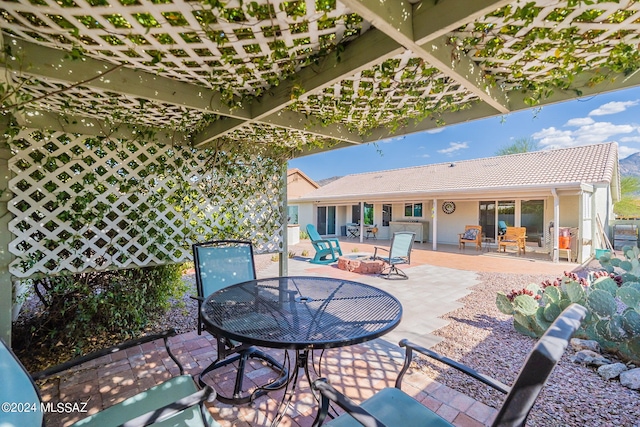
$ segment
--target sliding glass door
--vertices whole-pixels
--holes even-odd
[[[496,234],[495,226],[496,224],[496,205],[495,201],[481,201],[479,205],[480,213],[479,223],[482,227],[482,231],[486,237],[494,238],[495,240]]]
[[[544,226],[544,200],[527,200],[521,202],[521,226],[526,227],[527,231],[527,242],[533,242],[542,247]]]
[[[336,235],[336,206],[322,206],[317,208],[317,222],[316,226],[319,234],[322,235]]]

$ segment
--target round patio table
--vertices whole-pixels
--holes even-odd
[[[402,306],[396,298],[383,290],[358,282],[334,278],[321,277],[293,276],[252,280],[227,287],[210,295],[201,308],[203,321],[212,329],[223,336],[247,344],[278,349],[295,350],[295,369],[280,387],[287,387],[292,384],[292,391],[289,395],[289,402],[297,383],[299,369],[303,369],[310,384],[312,380],[309,369],[309,354],[310,350],[342,347],[375,339],[394,329],[401,322]]]
[[[202,306],[201,312],[204,321],[210,328],[224,336],[248,344],[273,348],[298,350],[341,347],[364,342],[381,336],[395,328],[401,320],[402,310],[400,302],[390,294],[375,287],[354,281],[323,277],[292,276],[253,280],[227,287],[210,295]]]

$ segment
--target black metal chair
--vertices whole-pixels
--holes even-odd
[[[218,393],[217,399],[223,403],[240,404],[249,403],[254,399],[272,390],[279,388],[286,380],[288,376],[287,370],[275,359],[254,346],[244,344],[227,338],[208,328],[203,321],[200,310],[206,298],[211,294],[226,287],[242,282],[256,279],[252,244],[248,241],[232,240],[219,240],[201,243],[197,243],[192,246],[195,265],[198,307],[198,334],[205,330],[216,338],[217,346],[217,358],[199,374],[200,385],[205,385],[204,377],[212,371],[237,361],[238,365],[235,382],[233,396],[225,396]],[[243,391],[243,385],[246,364],[249,358],[261,359],[278,372],[278,376],[273,382],[257,388],[252,392]]]
[[[170,330],[160,334],[150,335],[91,353],[45,370],[30,376],[18,359],[4,341],[0,339],[0,376],[4,385],[0,388],[0,401],[5,402],[14,402],[23,408],[28,405],[32,408],[38,407],[35,411],[3,412],[0,418],[0,425],[17,426],[44,426],[44,418],[41,409],[41,398],[34,380],[43,379],[89,361],[149,342],[163,339],[166,351],[179,368],[181,374],[149,389],[82,419],[71,426],[76,427],[144,426],[155,425],[170,426],[187,425],[195,427],[216,427],[220,426],[211,416],[204,403],[215,398],[215,392],[209,387],[199,389],[192,376],[184,374],[183,367],[171,352],[167,341],[168,337],[175,335],[175,331]]]
[[[414,350],[426,356],[446,364],[507,395],[492,425],[497,426],[524,426],[529,413],[546,381],[568,346],[569,339],[579,327],[586,314],[586,309],[578,304],[573,304],[564,310],[534,346],[514,383],[511,387],[452,360],[425,348],[414,345],[403,339],[399,345],[406,348],[405,361],[394,386],[385,388],[359,405],[340,393],[323,379],[314,381],[314,388],[318,390],[322,395],[320,409],[313,426],[321,426],[327,415],[330,401],[334,402],[347,412],[325,425],[333,427],[353,427],[363,425],[367,427],[427,427],[452,427],[450,423],[433,412],[402,391],[401,386],[402,378],[407,371],[412,360]]]
[[[390,279],[396,275],[399,279],[408,279],[408,276],[396,266],[402,264],[410,264],[410,258],[413,242],[416,234],[412,232],[396,232],[393,235],[389,249],[381,247],[374,247],[374,254],[373,258],[382,260],[388,265],[381,274],[381,278]],[[389,254],[387,257],[377,256],[378,250],[384,251]]]

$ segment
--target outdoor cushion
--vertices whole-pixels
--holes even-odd
[[[462,239],[467,240],[475,240],[477,236],[478,230],[477,228],[470,228],[465,231],[462,237]]]

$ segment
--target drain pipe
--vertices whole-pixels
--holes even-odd
[[[553,254],[552,256],[554,264],[559,262],[559,223],[560,209],[559,198],[555,188],[550,189],[554,199],[554,223],[552,241],[553,245]]]

